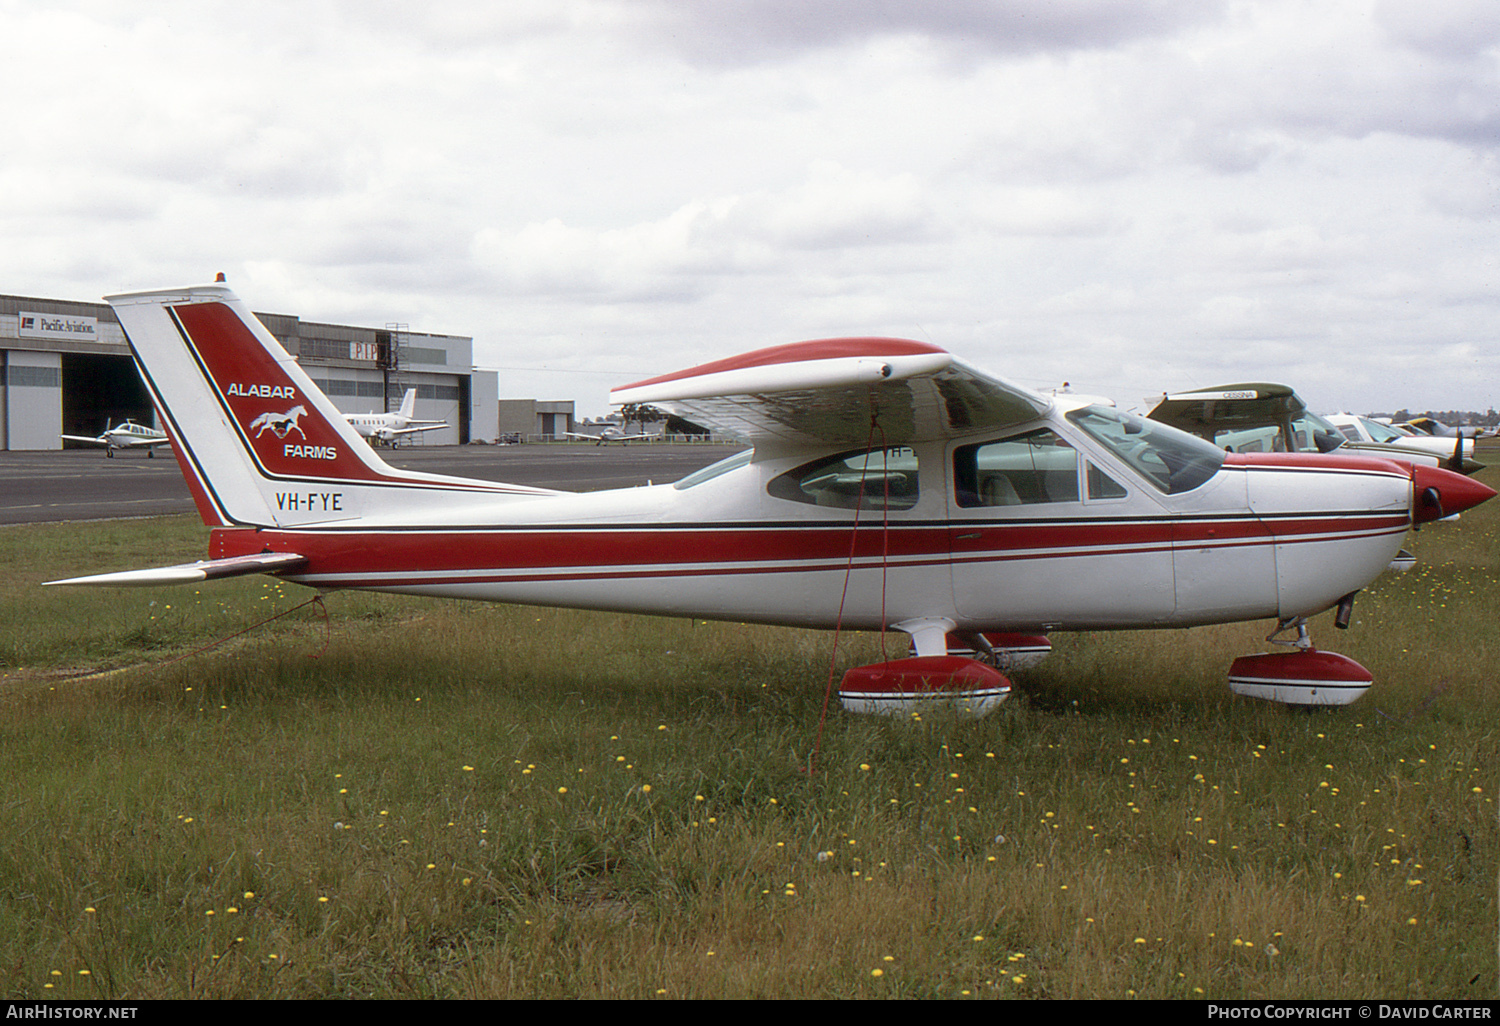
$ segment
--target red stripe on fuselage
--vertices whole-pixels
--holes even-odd
[[[340,573],[629,566],[664,564],[786,561],[849,558],[851,546],[848,528],[827,530],[633,529],[583,530],[564,527],[554,529],[382,532],[305,531],[214,531],[213,552],[234,555],[265,550],[293,552],[308,557],[307,573]],[[887,539],[879,528],[860,530],[855,550],[856,559],[918,556],[947,551],[947,527],[892,530]]]
[[[1384,533],[1405,532],[1411,525],[1410,515],[1403,511],[1399,514],[1370,515],[1353,522],[1358,524],[1358,529],[1351,527],[1351,518],[1340,515],[1268,517],[1268,526],[1275,539],[1284,541],[1291,538],[1308,535],[1349,533],[1361,536]]]
[[[296,576],[335,574],[435,574],[540,572],[548,577],[567,576],[571,567],[588,576],[777,572],[805,563],[837,568],[852,557],[858,565],[879,565],[884,559],[901,566],[1168,551],[1180,545],[1194,548],[1285,543],[1289,541],[1363,537],[1405,531],[1406,518],[1387,515],[1357,518],[1318,515],[1276,523],[1274,533],[1252,520],[1097,522],[979,526],[962,524],[860,529],[852,547],[849,526],[741,528],[689,527],[585,529],[563,526],[554,529],[366,531],[320,530],[298,531],[233,529],[214,531],[211,552],[214,559],[265,551],[298,553],[310,561]]]

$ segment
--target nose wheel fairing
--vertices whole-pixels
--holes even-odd
[[[1363,695],[1373,682],[1373,675],[1359,663],[1338,653],[1313,648],[1305,617],[1288,617],[1279,620],[1276,628],[1265,640],[1293,649],[1285,653],[1261,653],[1237,658],[1230,667],[1228,682],[1234,694],[1297,706],[1349,705]],[[1347,628],[1355,596],[1352,592],[1340,601],[1335,626]],[[1287,641],[1279,636],[1295,630],[1295,637]]]

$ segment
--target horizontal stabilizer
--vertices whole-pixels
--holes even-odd
[[[199,582],[207,580],[292,569],[307,562],[306,557],[289,553],[260,553],[214,560],[207,560],[167,567],[102,574],[48,582],[44,585],[94,586],[99,587],[135,587],[158,586]]]

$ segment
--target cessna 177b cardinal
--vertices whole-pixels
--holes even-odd
[[[979,371],[926,342],[876,338],[832,339],[769,348],[616,389],[617,403],[646,403],[748,439],[755,447],[669,485],[577,494],[397,470],[380,459],[226,285],[110,296],[211,536],[209,560],[52,583],[145,586],[262,572],[327,591],[355,589],[825,628],[904,631],[916,656],[849,670],[841,691],[851,709],[898,709],[927,696],[958,696],[984,706],[1005,696],[1008,649],[1044,646],[1052,631],[1176,627],[1265,618],[1296,634],[1287,653],[1237,659],[1230,682],[1239,692],[1301,704],[1350,701],[1368,687],[1370,674],[1351,660],[1310,647],[1304,619],[1337,605],[1345,621],[1354,596],[1388,566],[1409,527],[1487,500],[1494,491],[1459,474],[1379,458],[1227,453],[1189,434],[1072,396],[1047,397]],[[292,421],[297,432],[254,427]]]

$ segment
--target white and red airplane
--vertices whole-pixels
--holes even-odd
[[[148,457],[154,456],[155,447],[170,444],[165,432],[127,420],[113,427],[108,427],[99,436],[77,436],[64,434],[59,437],[63,440],[104,446],[108,457],[113,458],[116,449],[131,449],[146,448]]]
[[[1496,492],[1460,474],[1376,458],[1297,454],[1229,455],[1199,438],[1079,397],[1042,395],[984,373],[927,343],[881,338],[832,339],[760,350],[616,389],[617,403],[647,403],[748,439],[755,447],[669,485],[577,494],[398,470],[381,461],[227,285],[110,296],[211,536],[209,560],[51,583],[146,586],[262,572],[327,591],[352,589],[852,630],[895,630],[909,634],[916,656],[849,670],[842,691],[851,709],[902,709],[931,694],[987,705],[1005,696],[1007,648],[1042,647],[1052,631],[1179,627],[1270,617],[1297,636],[1286,654],[1243,657],[1231,669],[1231,685],[1241,693],[1301,704],[1350,702],[1367,688],[1372,675],[1350,659],[1311,648],[1305,618],[1337,605],[1345,622],[1354,596],[1387,567],[1410,527],[1488,500]],[[296,438],[250,427],[290,419],[299,425]]]

